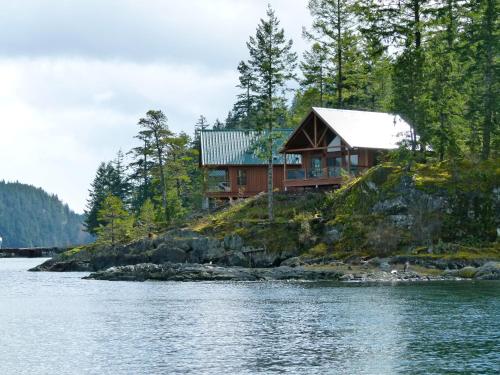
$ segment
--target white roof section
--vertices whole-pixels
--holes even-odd
[[[328,108],[312,107],[313,111],[335,132],[352,148],[396,149],[401,141],[409,138],[411,128],[409,124],[397,115],[387,113],[351,110],[332,109]]]

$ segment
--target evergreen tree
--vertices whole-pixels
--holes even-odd
[[[128,167],[131,172],[129,177],[132,187],[131,199],[132,203],[132,208],[135,212],[140,209],[146,200],[154,198],[154,191],[152,181],[152,171],[154,167],[154,163],[152,160],[153,149],[150,143],[150,137],[142,131],[141,131],[134,137],[140,141],[140,145],[134,148],[128,152],[132,159]]]
[[[262,19],[257,28],[255,37],[251,37],[247,45],[250,56],[249,64],[255,78],[255,91],[258,105],[263,114],[258,115],[257,127],[261,129],[267,129],[268,143],[267,147],[268,169],[268,214],[271,222],[273,218],[273,127],[281,121],[286,113],[285,102],[283,95],[286,88],[286,82],[295,77],[294,70],[296,66],[297,55],[291,51],[293,40],[286,40],[283,29],[279,27],[280,24],[273,9],[269,6],[267,12],[267,20]]]
[[[193,143],[197,149],[200,149],[201,145],[200,140],[200,132],[201,132],[209,127],[209,124],[205,116],[201,115],[200,116],[195,124],[194,139]]]
[[[173,133],[168,129],[167,122],[167,117],[160,111],[151,110],[146,113],[146,117],[139,119],[139,126],[143,129],[142,133],[144,137],[146,137],[153,151],[152,154],[155,165],[155,169],[159,175],[160,189],[162,200],[162,205],[165,221],[169,221],[167,205],[167,190],[164,166],[167,150],[167,139],[171,137]]]
[[[302,72],[303,78],[300,82],[301,87],[303,91],[311,90],[312,95],[317,96],[317,99],[313,101],[313,105],[323,107],[328,99],[328,84],[331,67],[329,64],[326,48],[316,41],[311,47],[310,51],[304,51],[303,60],[300,64],[300,68]]]
[[[464,41],[468,57],[473,60],[468,69],[469,82],[471,89],[468,100],[468,118],[470,122],[473,134],[481,133],[481,155],[484,160],[490,157],[492,143],[494,147],[494,154],[498,156],[500,144],[500,130],[498,124],[498,114],[499,106],[497,97],[499,92],[498,67],[499,43],[500,38],[498,24],[498,3],[494,0],[472,0],[467,2],[466,6],[468,10],[467,16],[468,20],[465,26],[466,39]]]
[[[141,238],[145,237],[149,237],[157,230],[156,219],[155,208],[151,200],[147,199],[143,204],[141,208],[137,219],[136,228],[136,233],[137,237]]]
[[[110,194],[108,194],[104,200],[102,206],[98,212],[98,219],[101,224],[97,230],[98,239],[98,243],[110,244],[113,248],[116,244],[125,242],[133,237],[133,219],[126,210],[120,198]]]
[[[236,86],[242,90],[237,96],[237,100],[233,107],[232,115],[238,128],[250,129],[255,128],[255,118],[258,105],[257,98],[255,94],[256,88],[256,79],[252,70],[251,66],[242,60],[238,65],[239,79],[239,84]]]
[[[308,7],[313,18],[312,30],[303,32],[306,38],[320,44],[325,54],[329,59],[335,71],[335,87],[337,99],[337,108],[344,108],[345,96],[344,88],[346,79],[346,66],[348,59],[352,56],[357,54],[356,47],[357,38],[354,33],[354,20],[351,0],[309,0]]]

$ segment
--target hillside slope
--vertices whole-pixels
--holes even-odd
[[[242,201],[222,211],[212,214],[157,236],[113,248],[93,245],[68,251],[34,270],[58,271],[98,271],[114,266],[122,266],[143,263],[209,263],[228,266],[259,267],[305,264],[364,264],[370,259],[373,264],[399,264],[407,262],[433,269],[461,268],[471,265],[477,267],[500,259],[500,244],[497,233],[500,226],[500,169],[496,162],[473,164],[468,162],[416,165],[411,170],[394,164],[385,164],[374,168],[337,191],[275,194],[275,221],[270,225],[266,219],[267,198],[263,195]]]
[[[0,181],[0,235],[3,239],[2,247],[28,247],[51,246],[66,246],[87,243],[93,239],[83,230],[82,224],[83,217],[73,212],[54,195],[50,195],[41,189],[32,186],[19,183],[11,183]]]
[[[330,256],[336,258],[344,258],[354,255],[366,257],[400,255],[450,256],[475,255],[494,258],[500,257],[497,231],[500,226],[500,164],[495,161],[477,163],[464,162],[416,165],[411,169],[393,164],[380,165],[336,191],[326,193],[280,194],[276,196],[276,222],[270,226],[265,224],[265,199],[257,198],[241,203],[226,211],[210,216],[191,226],[192,230],[221,239],[228,235],[238,235],[249,245],[265,248],[272,251],[286,251],[315,256]]]

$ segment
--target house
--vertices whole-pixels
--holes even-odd
[[[276,129],[273,133],[273,189],[280,191],[321,187],[334,188],[338,187],[346,180],[345,176],[356,175],[377,164],[380,154],[388,150],[397,148],[402,140],[407,138],[411,127],[398,116],[386,113],[322,108],[314,107],[296,129]],[[268,135],[267,131],[233,130],[203,130],[200,135],[201,151],[200,164],[205,173],[205,198],[217,198],[227,200],[252,196],[267,190],[267,161],[260,150]]]
[[[269,133],[265,131],[241,130],[202,130],[200,134],[200,142],[201,148],[200,165],[205,175],[205,198],[217,198],[227,200],[249,197],[267,190],[268,164],[263,149]],[[294,129],[274,129],[273,134],[273,189],[284,190],[284,156],[278,152],[288,138],[293,133]],[[288,153],[286,157],[287,161],[286,170],[291,170],[301,167],[300,156]]]
[[[363,171],[377,164],[380,154],[388,150],[398,148],[401,141],[409,137],[410,127],[405,121],[398,116],[386,113],[350,110],[344,110],[313,107],[311,111],[290,136],[279,151],[287,158],[288,154],[300,155],[302,162],[301,168],[288,169],[284,165],[284,174],[285,178],[283,185],[285,190],[300,188],[325,186],[338,187],[345,181],[344,176],[357,175]]]

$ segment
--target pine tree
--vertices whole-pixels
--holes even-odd
[[[257,98],[255,94],[256,88],[256,79],[252,70],[251,66],[242,60],[238,65],[239,79],[239,83],[237,86],[241,91],[237,96],[237,100],[233,107],[232,114],[233,118],[236,119],[237,127],[239,128],[250,129],[255,128],[255,117],[258,105]]]
[[[337,99],[337,108],[344,108],[345,96],[344,88],[346,79],[346,64],[350,55],[355,54],[356,46],[356,37],[353,31],[355,23],[354,22],[351,0],[309,0],[308,7],[313,18],[312,30],[305,30],[304,34],[307,39],[320,43],[328,58],[334,67],[335,73],[335,87]]]
[[[133,219],[125,209],[123,203],[120,198],[110,194],[108,194],[104,200],[101,208],[98,212],[98,219],[101,224],[97,230],[98,239],[98,243],[109,244],[114,247],[116,244],[125,242],[133,237]]]
[[[273,214],[273,128],[284,116],[286,112],[284,105],[285,101],[283,97],[287,82],[295,77],[294,70],[296,66],[297,55],[292,50],[293,40],[287,40],[273,9],[269,6],[267,12],[267,20],[261,19],[257,29],[255,37],[252,36],[247,44],[250,56],[249,64],[255,78],[255,91],[259,108],[263,112],[258,117],[256,124],[258,128],[267,130],[268,188],[268,214],[270,222],[274,219]]]
[[[152,155],[153,151],[150,142],[150,137],[142,131],[141,131],[134,137],[140,141],[140,145],[135,147],[128,152],[132,159],[128,166],[128,167],[131,172],[129,178],[132,183],[132,192],[131,196],[133,210],[138,211],[145,201],[154,197],[154,191],[152,181],[152,171],[154,167],[154,163],[152,160]]]
[[[317,98],[312,105],[323,107],[328,97],[328,89],[329,73],[332,68],[329,63],[327,56],[327,52],[324,47],[316,41],[311,47],[310,51],[305,51],[303,55],[303,60],[300,64],[300,68],[302,72],[303,78],[300,82],[301,87],[303,91],[307,91],[309,88],[312,92],[312,95],[316,94]]]
[[[167,190],[164,166],[167,150],[167,139],[172,137],[173,133],[168,129],[167,122],[167,118],[162,111],[151,110],[146,113],[146,117],[139,120],[139,126],[144,129],[142,133],[148,140],[148,142],[154,152],[152,152],[153,159],[155,163],[155,169],[159,175],[160,183],[160,189],[162,200],[162,205],[165,221],[169,221],[167,203]]]
[[[137,237],[141,238],[146,237],[150,237],[157,229],[156,219],[155,208],[151,200],[147,199],[143,204],[141,208],[137,219],[136,228],[136,233]]]
[[[481,157],[486,160],[490,157],[492,144],[494,148],[494,155],[499,156],[500,131],[498,123],[498,94],[500,87],[498,76],[498,66],[499,44],[500,38],[498,24],[498,3],[494,0],[473,0],[466,3],[468,20],[465,26],[466,38],[464,42],[468,57],[473,59],[473,63],[469,65],[468,73],[471,89],[468,102],[468,117],[472,130],[472,136],[480,137],[481,147]]]

